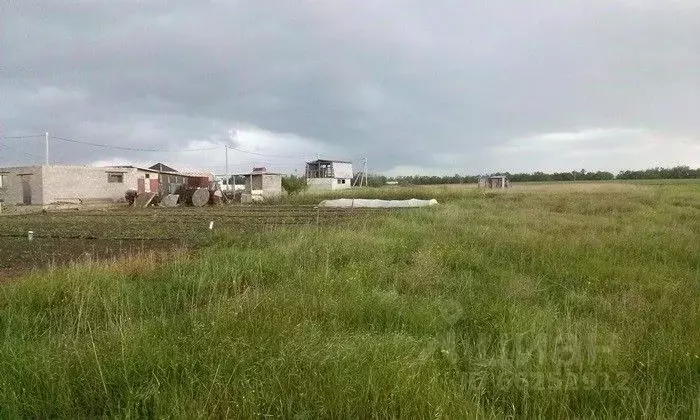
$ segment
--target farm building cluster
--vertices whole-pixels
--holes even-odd
[[[166,195],[174,192],[183,186],[207,187],[212,177],[205,173],[181,173],[161,164],[147,168],[128,166],[119,166],[97,167],[69,165],[43,165],[19,167],[0,168],[0,199],[7,205],[17,204],[32,205],[71,204],[114,202],[125,200],[128,191],[132,191],[136,194],[150,193],[160,195]]]
[[[6,205],[42,205],[128,202],[132,204],[143,205],[159,202],[166,206],[185,204],[196,205],[231,201],[245,203],[259,202],[278,198],[283,195],[282,174],[267,171],[264,167],[253,168],[251,172],[217,177],[207,172],[181,172],[161,162],[148,168],[133,166],[108,166],[100,167],[69,165],[41,165],[0,168],[0,203]],[[344,161],[318,160],[306,163],[306,180],[310,190],[335,190],[351,187],[353,176],[352,163]],[[236,186],[236,178],[245,180]]]
[[[268,171],[265,167],[255,167],[251,172],[216,176],[205,172],[181,172],[161,162],[147,168],[134,166],[106,166],[102,167],[67,165],[42,165],[0,168],[0,205],[34,205],[77,204],[126,202],[140,206],[158,203],[164,206],[191,205],[199,206],[229,202],[252,203],[279,199],[284,193],[282,186],[283,174]],[[317,159],[306,163],[305,175],[308,191],[332,191],[352,188],[354,179],[353,166],[350,161]],[[506,176],[492,176],[479,179],[479,187],[504,189],[511,185]]]

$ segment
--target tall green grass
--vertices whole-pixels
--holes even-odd
[[[39,417],[203,417],[366,418],[370,417],[439,418],[529,417],[554,418],[687,418],[700,416],[700,185],[662,185],[619,190],[491,193],[451,190],[442,194],[443,206],[368,217],[343,227],[309,227],[219,237],[213,246],[166,263],[148,254],[131,262],[91,263],[39,273],[0,288],[0,418]]]

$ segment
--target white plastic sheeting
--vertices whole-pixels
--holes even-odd
[[[318,207],[345,208],[407,208],[426,207],[439,204],[436,199],[428,200],[413,199],[405,200],[392,200],[370,199],[334,199],[332,200],[325,200],[320,203]]]

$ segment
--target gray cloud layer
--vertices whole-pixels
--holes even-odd
[[[313,151],[339,154],[350,159],[368,155],[377,171],[476,172],[503,169],[557,169],[566,164],[590,169],[676,163],[700,164],[700,121],[697,117],[700,94],[700,3],[693,0],[585,0],[483,1],[479,2],[396,0],[376,2],[351,0],[201,1],[18,1],[2,7],[0,114],[3,136],[50,131],[56,135],[112,144],[169,149],[190,147],[192,140],[226,141],[229,128],[243,126],[279,139],[263,146],[245,142],[244,146],[270,155],[299,155],[299,159],[267,159],[271,165],[297,166]],[[169,156],[118,152],[60,143],[54,154],[58,161],[83,163],[119,157],[136,161],[168,160]],[[546,148],[552,133],[584,140]],[[0,148],[0,165],[28,158]],[[198,157],[216,162],[201,164],[208,168],[222,164],[219,154]],[[240,164],[266,162],[265,158],[240,156]],[[286,141],[288,134],[307,139],[306,145]],[[41,147],[28,141],[25,151],[39,154]],[[600,160],[608,148],[617,158]],[[188,157],[182,154],[169,157],[183,163]],[[587,135],[604,133],[586,143]]]

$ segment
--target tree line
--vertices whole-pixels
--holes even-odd
[[[688,166],[679,166],[671,168],[656,168],[633,171],[629,170],[621,171],[617,174],[606,171],[589,172],[584,169],[577,171],[547,173],[538,171],[531,173],[519,173],[501,172],[489,174],[483,176],[507,176],[511,182],[545,182],[568,181],[591,181],[618,180],[642,180],[665,179],[700,179],[700,168],[692,169]],[[471,175],[463,175],[433,176],[421,175],[388,177],[383,175],[369,174],[368,179],[368,185],[377,187],[384,185],[388,182],[396,182],[400,185],[435,185],[448,184],[477,183],[481,176]],[[362,175],[357,173],[356,178]]]

